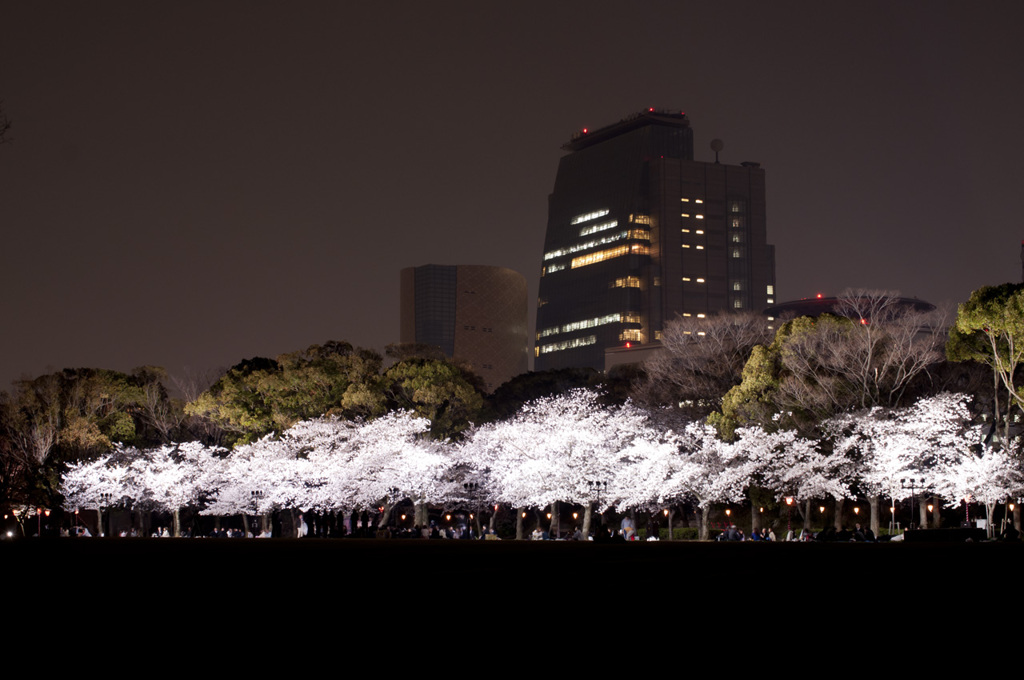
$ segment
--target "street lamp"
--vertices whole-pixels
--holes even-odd
[[[910,529],[914,529],[914,506],[915,494],[917,489],[924,489],[927,480],[923,477],[919,478],[911,477],[905,477],[900,480],[901,487],[905,489],[910,489],[911,493],[911,515],[909,527]]]
[[[785,496],[785,502],[787,506],[787,540],[791,540],[792,538],[791,513],[792,505],[794,501],[794,497],[790,496]]]

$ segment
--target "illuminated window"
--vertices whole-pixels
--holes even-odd
[[[662,338],[662,331],[658,330],[654,331],[654,336],[656,341],[660,341]]]
[[[619,336],[619,341],[640,342],[643,340],[641,331],[636,329],[626,329],[621,332]]]
[[[600,210],[578,215],[572,218],[571,225],[575,225],[587,221],[608,215],[610,211],[606,209],[604,210]]]
[[[538,298],[537,302],[537,306],[538,308],[542,307],[546,305],[548,301],[546,299],[542,298]]]
[[[741,253],[739,249],[735,247],[732,251],[732,257],[735,258],[739,258],[741,257]]]
[[[633,276],[624,277],[618,278],[612,283],[610,287],[617,288],[640,288],[640,278]]]
[[[738,213],[742,212],[742,201],[730,201],[729,206],[729,211],[732,213]]]
[[[597,246],[606,245],[617,241],[630,239],[637,240],[650,240],[650,236],[648,231],[644,229],[630,229],[582,243],[565,248],[550,251],[543,256],[545,261],[566,255],[590,249]]]
[[[701,283],[705,283],[705,279],[703,278],[698,278],[697,277],[696,282]]]
[[[631,213],[630,218],[630,222],[638,224],[649,225],[651,224],[651,219],[648,215],[640,214],[632,215]]]
[[[767,298],[767,303],[772,304],[774,303],[774,299],[772,298]]]
[[[581,228],[579,235],[581,236],[585,236],[602,231],[616,227],[618,224],[617,219],[605,222],[596,224]]]
[[[547,273],[551,273],[566,269],[565,264],[553,264],[555,263],[549,265],[545,268]]]
[[[732,287],[734,291],[740,291],[742,290],[742,286],[741,282],[737,281],[733,282],[733,287]]]
[[[538,354],[545,354],[563,350],[595,344],[597,340],[595,334],[581,338],[576,338],[556,343],[552,343],[540,346],[538,350]]]
[[[691,280],[690,277],[682,277],[682,281],[684,282],[688,282]]]
[[[697,316],[697,318],[706,318],[706,314],[702,313],[698,313]],[[701,334],[703,334],[702,332]]]
[[[681,198],[681,201],[684,202],[688,202],[691,200],[688,198]]]
[[[704,203],[703,202],[703,200],[701,199],[695,199],[695,203],[700,204]]]
[[[741,243],[742,241],[742,232],[734,232],[731,236],[731,241],[734,243]]]
[[[688,218],[690,217],[690,214],[684,213],[683,214],[682,212],[681,217]]]
[[[734,300],[733,307],[736,309],[740,309],[743,307],[743,303],[741,300],[737,299],[738,300]]]
[[[690,317],[693,315],[690,313],[683,313],[683,316],[686,317]]]
[[[570,268],[574,269],[629,254],[635,254],[648,255],[651,247],[638,244],[632,245],[625,245],[573,258]]]
[[[562,333],[567,333],[587,329],[612,323],[641,323],[640,313],[634,312],[626,312],[624,313],[615,313],[583,320],[571,322],[560,326],[551,327],[541,330],[537,334],[537,338],[540,339]]]
[[[697,244],[696,249],[704,249],[704,246],[702,245],[698,245]]]
[[[704,230],[696,230],[695,234],[702,235],[705,233]]]
[[[707,332],[703,331],[698,331],[697,335],[700,336],[705,336]],[[698,315],[702,317],[704,316],[702,315]]]
[[[682,244],[682,248],[687,248],[687,249],[691,247],[689,244]]]
[[[685,228],[681,230],[683,234],[684,233],[690,233],[691,230]]]
[[[739,218],[733,218],[731,221],[731,226],[734,228],[738,228],[742,227],[742,220]]]
[[[655,276],[653,279],[653,284],[656,288],[661,286],[661,280],[660,276]]]
[[[695,215],[695,218],[700,220],[704,219],[704,215],[700,214],[696,214],[698,215]]]
[[[774,285],[767,285],[767,294],[769,295],[773,295],[774,293]]]

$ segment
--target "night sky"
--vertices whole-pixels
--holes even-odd
[[[766,170],[769,242],[776,244],[777,300],[840,292],[848,286],[893,289],[940,304],[960,302],[981,285],[1019,281],[1024,155],[1021,113],[1024,109],[1024,3],[768,3],[619,2],[541,3],[5,3],[0,18],[0,98],[12,124],[12,143],[0,145],[0,271],[3,300],[0,389],[16,378],[78,365],[126,370],[145,364],[163,365],[172,373],[233,365],[246,356],[271,356],[335,338],[378,349],[399,339],[399,269],[428,263],[501,265],[521,271],[530,285],[531,325],[550,193],[562,145],[577,128],[604,126],[649,106],[687,111],[699,160],[713,160],[710,139],[724,139],[723,162],[759,161]]]

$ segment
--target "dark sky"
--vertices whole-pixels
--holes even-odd
[[[270,356],[334,338],[378,349],[398,339],[399,269],[428,263],[501,265],[523,272],[535,300],[546,214],[561,146],[577,128],[603,126],[649,106],[686,110],[694,129],[698,160],[713,160],[709,140],[723,138],[722,162],[760,161],[767,172],[769,241],[777,245],[777,300],[840,292],[848,286],[893,289],[937,303],[962,301],[978,286],[1020,280],[1021,198],[1024,179],[1022,2],[717,3],[621,2],[497,3],[6,3],[0,17],[0,98],[11,121],[13,142],[0,146],[0,271],[3,300],[0,383],[72,365],[121,369],[160,364],[173,373],[234,364],[244,357]]]

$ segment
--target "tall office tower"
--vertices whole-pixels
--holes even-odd
[[[518,272],[501,267],[461,265],[455,266],[426,265],[401,270],[401,342],[439,346],[446,356],[467,363],[476,374],[482,377],[488,391],[492,391],[511,378],[528,371],[527,288],[525,278]]]
[[[539,291],[535,352],[535,370],[587,366],[603,370],[605,349],[658,341],[665,324],[679,315],[701,317],[723,311],[760,310],[774,302],[774,247],[766,243],[765,190],[764,172],[756,162],[736,166],[717,163],[720,141],[715,143],[716,162],[693,161],[693,133],[684,113],[647,110],[604,128],[577,132],[563,148],[570,153],[560,159],[549,211]]]

